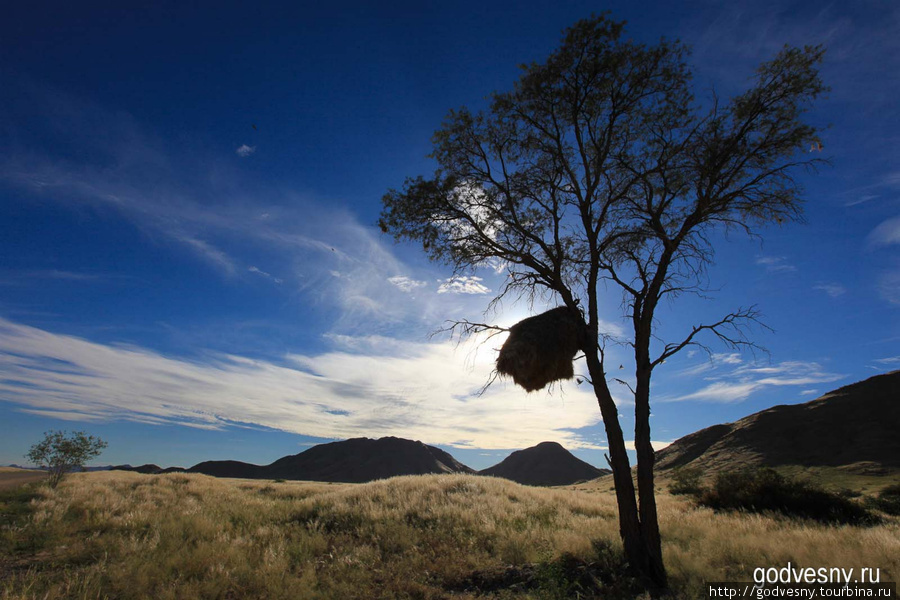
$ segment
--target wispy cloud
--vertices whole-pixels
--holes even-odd
[[[794,272],[797,270],[795,266],[786,262],[786,257],[778,256],[761,256],[756,258],[756,264],[764,266],[767,272],[775,273],[782,272]]]
[[[461,294],[488,294],[491,290],[482,284],[482,278],[475,276],[457,276],[439,281],[438,294],[446,293]]]
[[[879,224],[869,235],[869,242],[872,247],[881,247],[896,244],[900,244],[900,216],[887,220]]]
[[[31,271],[26,274],[27,277],[71,281],[96,281],[105,277],[104,275],[97,273],[68,271],[62,270],[51,269],[49,270]]]
[[[244,158],[248,157],[253,154],[256,150],[256,146],[251,146],[243,144],[234,151],[240,157]]]
[[[847,290],[845,287],[837,283],[831,282],[822,282],[813,286],[812,290],[822,291],[832,298],[836,298],[846,294]]]
[[[878,198],[880,196],[876,194],[864,194],[854,198],[853,200],[846,201],[844,204],[845,207],[850,207],[857,206]]]
[[[716,364],[731,365],[738,365],[744,363],[743,359],[739,353],[714,353],[711,358],[712,362]]]
[[[106,345],[0,320],[0,398],[42,415],[71,420],[124,420],[217,429],[233,423],[249,423],[322,438],[396,435],[450,446],[492,449],[525,447],[552,438],[571,448],[596,447],[571,430],[596,425],[599,419],[595,398],[574,385],[564,384],[556,394],[527,394],[500,381],[481,396],[476,394],[488,377],[493,362],[490,353],[484,353],[474,362],[465,358],[453,343],[415,343],[385,338],[336,338],[336,349],[316,355],[291,355],[281,364],[234,356],[214,356],[203,362],[180,360],[137,347]]]
[[[216,266],[228,275],[234,275],[237,269],[235,262],[228,254],[205,241],[194,237],[188,234],[183,234],[175,233],[173,237],[188,246],[194,249],[197,253]]]
[[[879,278],[877,284],[877,288],[882,298],[892,304],[900,305],[900,270],[883,273]]]
[[[662,396],[657,398],[659,402],[699,401],[727,403],[745,400],[752,394],[769,387],[802,386],[835,382],[846,376],[826,371],[821,365],[815,362],[789,361],[768,365],[738,362],[733,360],[734,355],[724,355],[733,361],[729,363],[733,368],[727,370],[719,369],[712,373],[704,378],[708,383],[696,391],[675,396]]]
[[[726,366],[733,366],[743,363],[743,359],[739,353],[713,353],[708,356],[706,360],[695,365],[684,368],[677,372],[676,375],[681,376],[688,376],[692,377],[712,371],[719,367]],[[688,353],[689,359],[696,355],[697,351],[692,354]]]
[[[146,241],[171,244],[186,249],[187,258],[198,257],[226,277],[236,279],[238,274],[248,272],[264,277],[276,271],[286,287],[291,286],[306,305],[336,312],[331,328],[338,333],[384,333],[390,328],[403,337],[421,339],[445,319],[469,317],[484,310],[483,294],[490,293],[491,282],[502,277],[489,268],[475,275],[440,280],[439,285],[420,285],[446,275],[439,269],[420,270],[417,278],[397,276],[411,271],[393,252],[387,239],[379,236],[375,227],[362,225],[353,213],[342,208],[339,199],[327,205],[294,193],[241,181],[236,171],[217,168],[214,156],[200,160],[199,153],[171,155],[179,150],[144,132],[134,119],[60,92],[38,94],[36,102],[53,102],[51,127],[74,144],[100,136],[109,143],[73,159],[62,159],[22,148],[0,155],[0,182],[20,187],[22,200],[55,201],[61,206],[82,206],[119,216],[146,233]],[[252,259],[244,258],[252,248]]]
[[[407,293],[412,292],[421,287],[427,286],[427,283],[423,281],[419,281],[405,276],[388,277],[388,282],[392,284],[402,291]]]
[[[35,270],[19,271],[15,270],[5,271],[0,271],[0,285],[14,285],[37,281],[59,281],[81,283],[90,283],[97,282],[114,277],[119,278],[119,276],[115,276],[108,274],[89,272],[72,271],[51,269],[44,270]]]
[[[271,279],[274,283],[278,284],[282,284],[283,280],[279,278],[275,277],[269,273],[262,270],[255,266],[248,267],[248,272],[254,273],[267,278]]]
[[[688,401],[701,401],[727,403],[744,400],[761,387],[754,382],[716,382],[707,385],[697,391],[671,398],[662,397],[657,400],[661,402]]]

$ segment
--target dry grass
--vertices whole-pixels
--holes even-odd
[[[558,570],[533,571],[544,577],[528,590],[499,587],[476,589],[466,583],[484,580],[483,573],[517,572],[508,566],[549,565],[567,553],[587,562],[596,559],[595,541],[619,549],[614,496],[606,491],[530,488],[503,480],[464,475],[404,477],[362,485],[228,480],[185,474],[150,476],[119,471],[72,475],[55,491],[43,487],[30,503],[31,514],[5,528],[0,549],[0,598],[467,598],[478,592],[499,597],[562,597]],[[750,580],[753,568],[775,566],[880,567],[883,582],[900,576],[900,528],[896,519],[876,528],[828,527],[760,516],[719,514],[692,506],[687,500],[662,494],[659,502],[665,555],[674,586],[682,598],[697,597],[704,581]]]
[[[48,477],[46,471],[39,471],[4,467],[0,467],[0,491],[13,489],[24,484],[40,481]]]

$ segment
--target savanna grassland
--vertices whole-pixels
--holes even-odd
[[[505,480],[466,475],[412,476],[356,485],[216,479],[201,475],[174,474],[154,476],[123,472],[98,472],[70,476],[56,490],[34,484],[2,493],[0,544],[0,597],[5,599],[84,598],[513,598],[635,597],[639,592],[622,561],[613,494],[604,487],[547,489],[525,487]],[[756,566],[880,567],[882,581],[895,581],[900,572],[900,522],[891,516],[875,527],[828,526],[776,517],[735,513],[717,513],[661,491],[660,512],[665,558],[677,597],[700,598],[705,581],[750,580]]]
[[[29,470],[11,467],[0,467],[0,491],[13,489],[27,483],[31,483],[41,481],[47,477],[46,473],[42,471]]]

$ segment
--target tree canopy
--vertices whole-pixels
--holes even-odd
[[[601,17],[578,22],[566,33],[562,47],[543,64],[526,65],[513,91],[495,94],[488,110],[476,114],[464,108],[451,111],[434,137],[433,157],[440,167],[432,178],[408,178],[402,190],[386,193],[380,226],[400,238],[419,240],[430,257],[466,271],[496,260],[509,265],[508,290],[540,287],[585,300],[602,276],[617,282],[629,296],[660,297],[695,285],[697,272],[713,255],[708,235],[716,225],[749,229],[760,223],[798,218],[801,189],[793,177],[794,167],[814,163],[803,151],[818,140],[815,128],[799,119],[823,87],[815,68],[822,55],[822,48],[787,48],[759,68],[752,88],[723,105],[715,97],[706,111],[693,99],[685,46],[664,40],[653,47],[622,39],[623,25]]]
[[[581,338],[585,361],[607,432],[624,543],[630,562],[660,588],[665,588],[653,487],[653,451],[650,441],[650,375],[665,359],[710,333],[733,347],[747,343],[742,326],[757,316],[752,306],[692,326],[680,339],[659,342],[655,335],[657,306],[664,297],[705,290],[704,274],[714,254],[714,232],[724,228],[754,233],[758,226],[800,219],[802,188],[796,177],[799,168],[813,168],[821,160],[812,150],[821,148],[817,127],[805,121],[805,114],[825,88],[816,70],[825,52],[821,47],[786,48],[759,67],[747,90],[724,102],[715,96],[699,100],[693,95],[687,48],[676,40],[647,45],[624,38],[624,24],[599,16],[577,22],[565,32],[561,45],[545,62],[522,66],[522,75],[510,91],[494,94],[485,111],[451,110],[433,138],[434,176],[408,178],[401,189],[384,194],[380,227],[400,240],[418,240],[429,257],[463,273],[488,265],[503,266],[508,278],[497,296],[547,294],[581,316]],[[619,288],[632,330],[626,342],[634,351],[635,446],[638,457],[639,508],[616,408],[607,384],[598,297],[602,284]],[[491,325],[465,323],[466,333]]]
[[[31,447],[26,457],[34,463],[47,469],[50,476],[49,481],[50,487],[56,487],[67,473],[83,468],[85,463],[98,456],[108,444],[99,438],[80,431],[67,435],[65,431],[47,431],[42,440]]]

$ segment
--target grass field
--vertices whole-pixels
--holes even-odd
[[[360,485],[232,480],[182,474],[152,476],[123,472],[100,472],[72,475],[55,490],[33,485],[2,493],[0,543],[0,598],[503,598],[634,597],[635,588],[622,563],[613,496],[607,489],[548,489],[524,487],[504,480],[460,475],[406,477]],[[688,499],[659,494],[665,558],[677,597],[699,598],[705,581],[750,580],[755,567],[878,567],[883,581],[895,581],[900,574],[900,524],[895,517],[876,527],[831,527],[767,516],[718,513],[693,506]]]
[[[11,490],[27,483],[39,482],[47,477],[47,473],[42,471],[38,471],[8,467],[0,467],[0,491]]]

